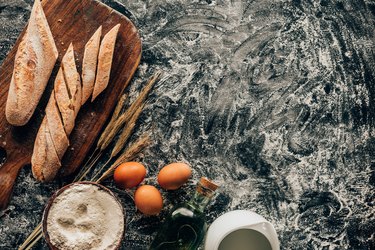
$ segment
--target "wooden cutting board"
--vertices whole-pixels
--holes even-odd
[[[44,115],[44,110],[53,87],[53,83],[62,58],[71,42],[73,42],[78,69],[80,73],[85,44],[100,25],[103,25],[103,36],[117,23],[121,24],[116,43],[109,84],[106,90],[93,103],[87,102],[81,109],[76,120],[76,125],[70,136],[70,145],[62,161],[62,175],[72,174],[80,166],[112,112],[120,95],[131,79],[139,63],[141,55],[141,41],[137,30],[130,20],[121,14],[107,6],[95,0],[44,0],[42,4],[59,52],[59,57],[49,81],[47,88],[31,120],[24,127],[12,127],[5,118],[5,106],[12,74],[15,55],[20,41],[24,34],[25,30],[21,33],[13,48],[9,53],[0,68],[0,152],[6,150],[6,161],[0,168],[0,210],[6,208],[16,179],[21,168],[30,163],[35,137]]]

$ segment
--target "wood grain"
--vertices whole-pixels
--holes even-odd
[[[103,25],[103,36],[117,23],[121,24],[117,40],[109,84],[107,88],[93,103],[87,102],[81,109],[76,120],[76,125],[70,137],[70,145],[62,161],[61,175],[65,176],[74,173],[81,164],[92,146],[115,106],[120,95],[128,84],[139,63],[141,54],[141,41],[137,30],[129,19],[105,5],[95,0],[50,0],[42,2],[45,13],[59,52],[59,57],[49,81],[47,88],[34,114],[29,123],[22,127],[13,127],[5,119],[5,107],[9,85],[11,79],[16,51],[25,30],[21,34],[0,68],[0,146],[6,150],[7,156],[6,162],[0,168],[0,209],[4,209],[8,204],[14,183],[20,169],[30,163],[35,137],[44,115],[44,110],[53,87],[53,83],[62,58],[70,43],[73,42],[78,69],[80,73],[85,44],[99,26]]]

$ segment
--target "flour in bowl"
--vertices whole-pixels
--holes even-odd
[[[112,195],[108,192],[96,185],[88,183],[74,184],[60,193],[53,201],[46,217],[46,229],[51,244],[61,250],[91,249],[96,250],[106,250],[115,249],[121,240],[123,235],[124,227],[124,216],[122,207]]]

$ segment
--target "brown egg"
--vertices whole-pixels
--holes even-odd
[[[168,165],[167,165],[161,169],[158,175],[158,182],[161,187],[168,190],[175,190],[179,188],[191,177],[192,173],[191,169],[187,164],[183,163],[172,163]]]
[[[136,191],[134,195],[135,203],[136,207],[144,214],[149,215],[155,215],[159,213],[162,209],[163,205],[163,202],[162,197],[158,189],[157,190],[154,186],[148,185],[141,185]]]
[[[138,185],[142,182],[145,177],[146,173],[146,169],[141,163],[135,162],[127,162],[120,164],[115,170],[114,175],[114,179],[117,186],[121,188],[132,188]]]

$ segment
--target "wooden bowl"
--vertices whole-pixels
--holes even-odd
[[[43,213],[42,225],[42,229],[44,237],[50,249],[55,250],[59,250],[59,248],[58,248],[51,243],[50,237],[48,231],[47,224],[47,220],[49,213],[50,209],[52,206],[56,198],[60,195],[65,191],[77,185],[93,185],[98,187],[102,190],[105,191],[113,197],[114,199],[122,209],[122,213],[124,220],[124,226],[123,231],[120,238],[119,238],[115,249],[119,249],[121,245],[121,243],[125,233],[125,229],[126,223],[124,211],[123,207],[121,203],[117,198],[112,191],[102,185],[98,184],[98,183],[86,181],[81,181],[83,182],[77,182],[69,184],[56,191],[48,201]]]

